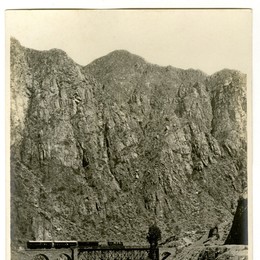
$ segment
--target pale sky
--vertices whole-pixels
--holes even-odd
[[[248,74],[251,70],[251,10],[221,10],[148,10],[142,11],[138,10],[110,11],[77,10],[27,11],[6,11],[6,40],[11,36],[15,37],[23,46],[40,50],[47,50],[53,48],[58,48],[63,50],[76,62],[81,65],[86,65],[95,59],[105,55],[112,51],[119,49],[124,49],[143,57],[146,61],[164,66],[170,65],[185,69],[191,68],[198,69],[210,74],[225,68],[236,69]]]

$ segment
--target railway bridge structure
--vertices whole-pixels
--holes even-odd
[[[149,247],[133,247],[115,248],[109,247],[87,248],[83,248],[71,247],[69,248],[61,248],[39,249],[25,249],[21,252],[19,260],[147,260],[149,253]]]

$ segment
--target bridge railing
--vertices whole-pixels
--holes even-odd
[[[149,255],[149,248],[138,248],[140,247],[132,248],[110,248],[106,247],[108,248],[93,248],[79,249],[78,254],[78,260],[147,260]]]

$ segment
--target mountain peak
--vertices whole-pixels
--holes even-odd
[[[19,39],[18,41],[15,37],[10,37],[10,44],[12,45],[16,45],[21,46],[20,41],[19,43]]]
[[[126,66],[129,65],[133,65],[136,63],[146,63],[146,61],[141,57],[137,55],[133,54],[126,50],[121,49],[119,50],[115,50],[111,52],[106,55],[99,58],[93,61],[93,62],[86,66],[86,67],[104,64],[105,65],[122,66],[122,65]]]
[[[109,53],[108,55],[135,55],[133,54],[127,50],[123,49],[117,49],[119,50],[115,50]]]

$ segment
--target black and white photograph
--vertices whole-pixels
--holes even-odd
[[[6,45],[8,78],[7,89],[9,96],[9,139],[10,245],[10,260],[233,260],[249,260],[251,244],[251,165],[251,139],[252,17],[252,9],[130,9],[123,10],[6,10]]]

